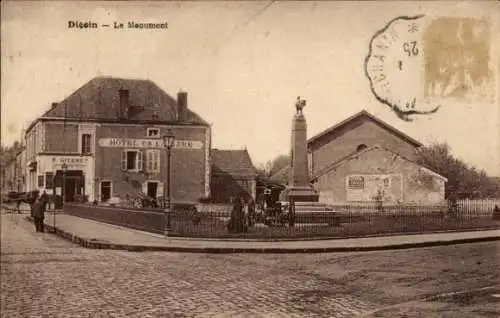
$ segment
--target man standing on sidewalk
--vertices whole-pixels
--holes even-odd
[[[45,190],[44,190],[40,198],[42,205],[43,212],[45,213],[47,209],[47,206],[49,202],[49,197],[46,192]]]
[[[33,205],[33,216],[35,224],[36,232],[44,232],[44,208],[45,202],[41,201],[43,200],[37,196],[34,204]]]

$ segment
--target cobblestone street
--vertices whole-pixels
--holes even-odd
[[[33,225],[24,220],[23,216],[2,214],[1,225],[2,252],[1,261],[1,317],[315,317],[350,317],[374,312],[379,308],[385,308],[382,316],[390,317],[401,310],[393,305],[405,303],[406,317],[412,317],[408,302],[418,300],[425,296],[461,290],[470,290],[498,284],[498,243],[486,243],[382,252],[285,255],[233,254],[229,255],[152,252],[133,252],[85,249],[47,233],[35,233]],[[487,314],[469,311],[472,316],[491,317],[490,313],[498,313],[492,299]]]

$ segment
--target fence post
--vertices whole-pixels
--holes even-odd
[[[347,207],[348,215],[348,225],[349,223],[348,230],[348,237],[351,237],[352,219],[352,214],[351,207],[348,203]]]
[[[295,223],[295,203],[293,199],[294,198],[289,198],[289,227],[292,228],[294,227]]]

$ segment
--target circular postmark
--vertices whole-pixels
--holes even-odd
[[[375,33],[370,42],[369,51],[364,63],[365,73],[370,82],[370,87],[377,100],[391,108],[400,118],[410,121],[412,115],[421,115],[435,113],[440,106],[426,102],[422,96],[422,67],[424,63],[423,50],[421,42],[421,34],[423,26],[422,15],[411,17],[403,16],[393,19],[382,29]]]

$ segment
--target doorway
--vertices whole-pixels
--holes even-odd
[[[72,202],[76,201],[76,197],[77,187],[76,183],[77,183],[76,179],[68,177],[66,177],[64,189],[64,194],[65,202]]]
[[[157,196],[158,184],[157,182],[147,182],[147,195],[152,198],[155,199],[156,199]]]
[[[104,202],[110,199],[111,197],[111,181],[102,181],[101,183],[100,192],[101,202]]]
[[[83,197],[84,193],[84,181],[83,172],[80,170],[68,170],[64,172],[57,169],[55,179],[55,188],[59,185],[63,186],[61,190],[65,202],[74,202],[78,201]]]

